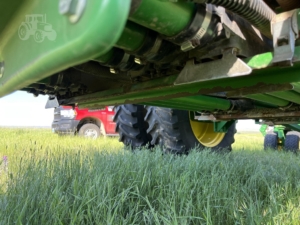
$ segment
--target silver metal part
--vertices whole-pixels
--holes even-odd
[[[118,70],[114,69],[115,68],[110,68],[110,73],[114,74],[118,74],[119,73]]]
[[[222,59],[210,62],[197,64],[195,65],[193,60],[188,61],[186,65],[178,76],[174,84],[179,85],[191,83],[195,83],[199,82],[224,78],[228,78],[242,76],[251,74],[252,70],[247,64],[240,59],[236,57],[235,52],[236,54],[236,49],[231,49],[224,51]]]
[[[273,63],[278,63],[289,66],[293,66],[293,60],[295,48],[295,41],[299,34],[298,35],[297,13],[297,9],[292,11],[287,12],[277,15],[276,17],[272,22],[272,29],[274,48],[274,54]]]
[[[196,34],[192,39],[184,42],[181,46],[181,50],[185,52],[193,49],[197,47],[200,43],[201,38],[205,35],[209,27],[210,22],[212,17],[212,5],[208,4],[207,4],[206,8],[206,12],[205,17],[201,26],[201,27]]]
[[[233,33],[243,39],[246,40],[246,39],[237,23],[231,21],[226,12],[225,8],[221,7],[219,7],[213,6],[213,10],[220,18],[221,22],[223,25],[225,29],[225,31],[230,33]],[[227,35],[228,37],[228,34],[226,33]],[[255,29],[257,28],[252,28]]]
[[[45,109],[54,108],[58,107],[59,105],[59,103],[56,97],[54,96],[49,96],[48,100],[45,106]]]
[[[68,16],[71,23],[75,23],[78,22],[82,15],[86,6],[87,2],[87,0],[60,0],[59,3],[59,10],[60,14]]]
[[[196,115],[194,116],[194,120],[203,121],[212,121],[216,122],[217,120],[215,116],[211,114],[209,115]]]
[[[2,78],[4,74],[4,62],[0,62],[0,78]]]
[[[140,65],[142,65],[143,64],[141,60],[142,59],[136,58],[135,57],[134,62]]]

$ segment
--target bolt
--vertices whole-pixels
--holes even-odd
[[[110,68],[110,73],[114,74],[118,74],[119,72],[119,71],[113,68]]]
[[[2,78],[4,74],[4,62],[0,62],[0,78]]]
[[[137,58],[136,59],[135,57],[134,62],[140,65],[142,65],[142,63],[141,59]]]
[[[59,11],[61,15],[65,15],[69,17],[70,22],[75,23],[79,20],[82,15],[86,5],[86,1],[88,0],[60,0],[59,3]]]
[[[69,15],[74,14],[74,4],[71,4],[75,2],[71,0],[60,0],[59,5],[59,10],[60,14],[65,15]]]

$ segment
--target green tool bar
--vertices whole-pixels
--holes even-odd
[[[281,107],[285,107],[285,106],[289,105],[289,101],[284,100],[279,98],[264,94],[253,94],[249,95],[245,96],[245,97],[255,100],[259,101],[273,104]]]
[[[171,99],[169,100],[153,102],[152,101],[153,105],[159,104],[161,104],[156,106],[161,106],[166,107],[178,109],[184,109],[184,108],[189,110],[196,111],[204,111],[202,110],[209,111],[213,111],[216,109],[214,108],[210,108],[204,105],[204,106],[200,104],[194,104],[182,102],[177,99],[175,100]]]
[[[172,103],[177,104],[183,104],[181,105],[187,104],[192,106],[196,109],[201,110],[208,110],[215,109],[226,110],[230,109],[231,105],[230,100],[219,98],[209,96],[199,95],[200,96],[195,96],[185,97],[167,100],[163,102],[168,103],[168,102]]]
[[[189,3],[181,1],[174,3],[165,1],[153,0],[142,0],[138,8],[129,16],[129,20],[156,31],[167,36],[173,36],[179,33],[187,27],[190,23],[193,18],[195,11],[195,7],[194,3]],[[134,2],[135,0],[131,0]]]
[[[295,103],[300,104],[300,94],[294,91],[280,91],[276,92],[266,93],[269,95],[282,99]]]
[[[134,51],[140,48],[143,44],[148,32],[147,29],[147,28],[141,26],[135,23],[128,21],[123,32],[120,38],[116,44],[115,46],[128,51]]]
[[[195,111],[199,111],[203,110],[212,111],[217,109],[220,110],[226,110],[230,109],[231,105],[230,100],[219,98],[209,96],[199,95],[197,96],[193,96],[178,98],[165,100],[146,102],[141,104],[158,106],[165,107],[180,109],[190,110]],[[83,108],[87,107],[89,108],[93,108],[93,107],[97,108],[97,102],[92,102],[90,103],[84,104],[80,104],[80,107]],[[116,103],[111,102],[112,106]]]
[[[276,67],[265,68],[269,65],[272,60],[272,53],[267,53],[259,55],[243,60],[254,69],[252,74],[248,76],[237,77],[212,81],[211,80],[188,84],[174,86],[174,83],[178,75],[163,77],[145,82],[133,84],[128,86],[111,90],[103,91],[78,97],[75,97],[61,102],[61,104],[84,103],[86,104],[91,103],[98,106],[110,105],[106,103],[121,104],[158,101],[164,99],[194,95],[207,94],[222,91],[231,91],[240,88],[244,88],[248,87],[255,88],[259,87],[263,77],[263,79],[265,84],[281,84],[290,83],[294,84],[300,82],[299,70],[300,68],[300,63],[296,61],[294,62],[294,66],[283,69]],[[295,47],[295,59],[300,59],[300,47]],[[271,101],[272,102],[265,102],[269,104],[275,104]],[[288,75],[286,76],[282,76],[283,73]]]
[[[300,132],[300,126],[297,124],[284,124],[285,127],[291,129],[291,130]]]
[[[156,102],[150,102],[142,103],[140,104],[146,105],[162,107],[173,108],[173,109],[184,110],[197,111],[201,111],[205,109],[202,109],[201,109],[191,105],[184,105],[176,104],[168,102],[154,101]],[[206,109],[208,111],[214,111],[211,109]]]

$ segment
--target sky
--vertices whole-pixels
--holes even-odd
[[[0,126],[6,126],[29,127],[36,127],[40,126],[45,127],[50,127],[53,120],[53,109],[45,109],[45,107],[48,97],[44,96],[35,97],[27,92],[17,91],[13,93],[0,99]],[[254,120],[240,120],[237,124],[237,131],[259,131],[260,126],[255,124]]]
[[[29,94],[26,92],[21,91],[17,91],[7,96],[0,98],[0,126],[36,127],[37,126],[50,127],[53,120],[53,109],[44,109],[47,101],[47,96],[42,96],[34,97],[33,94]]]

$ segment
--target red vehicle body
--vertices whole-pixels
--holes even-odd
[[[108,136],[114,136],[118,135],[115,131],[116,125],[113,119],[115,113],[112,106],[108,106],[103,109],[89,110],[91,109],[80,109],[76,106],[74,109],[70,106],[61,106],[54,109],[54,119],[52,125],[52,129],[54,133],[63,134],[78,134],[78,135],[92,138],[96,138],[101,135]]]

